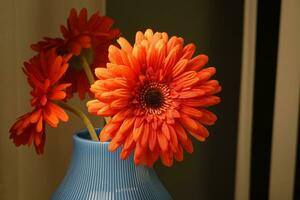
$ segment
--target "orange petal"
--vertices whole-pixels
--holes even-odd
[[[146,123],[144,125],[144,130],[142,134],[142,138],[140,140],[142,147],[144,147],[144,149],[147,145],[149,138],[148,140],[149,134],[149,125],[150,124]]]
[[[97,115],[102,116],[113,116],[118,110],[113,109],[109,106],[108,105],[101,108],[101,109],[97,111]]]
[[[57,105],[53,103],[49,102],[48,105],[53,113],[56,114],[59,119],[65,122],[68,121],[69,117],[68,119],[68,116],[64,110],[65,109],[63,109]]]
[[[120,49],[113,45],[110,45],[108,50],[109,52],[108,57],[110,62],[114,64],[123,64],[122,59],[120,53]]]
[[[202,54],[200,55],[199,55],[190,60],[188,64],[187,69],[193,71],[197,71],[201,69],[201,68],[205,66],[208,61],[208,56],[203,54]]]
[[[134,140],[133,135],[134,134],[130,133],[129,134],[125,141],[123,149],[127,150],[132,148],[135,143]]]
[[[178,148],[177,152],[174,153],[174,156],[177,161],[183,161],[183,150],[181,145],[179,145]]]
[[[96,68],[95,71],[95,75],[98,76],[96,77],[100,79],[104,79],[113,78],[114,77],[112,73],[106,68]]]
[[[55,92],[51,92],[48,97],[49,99],[54,100],[61,100],[65,98],[66,97],[66,93],[63,91],[53,91]]]
[[[193,145],[190,139],[188,138],[186,142],[184,143],[182,143],[183,148],[189,153],[192,153],[193,151]]]
[[[144,130],[144,122],[141,126],[137,127],[137,121],[136,119],[133,131],[133,137],[134,141],[138,141],[139,138]]]
[[[160,157],[162,161],[162,162],[165,166],[170,167],[173,165],[173,157],[170,152],[165,152],[161,153]]]
[[[163,153],[164,152],[168,150],[168,141],[166,137],[161,131],[157,131],[157,141]]]
[[[119,65],[108,63],[107,62],[107,67],[111,73],[113,73],[115,76],[127,78],[129,80],[134,80],[136,79],[136,75],[132,68],[129,67],[125,65]]]
[[[134,148],[126,149],[123,148],[120,154],[120,158],[123,160],[125,160],[129,157],[132,152]]]
[[[182,52],[183,54],[181,58],[182,59],[191,59],[196,49],[196,48],[195,44],[191,43],[187,45],[183,48],[183,52]]]
[[[201,89],[192,89],[187,91],[181,92],[179,93],[179,97],[177,98],[184,99],[188,99],[192,98],[199,97],[203,96],[207,94],[205,90]]]
[[[107,105],[108,104],[105,104],[97,100],[90,100],[92,101],[88,101],[86,105],[88,109],[88,112],[95,114],[98,113],[96,112]]]
[[[117,140],[113,140],[109,143],[108,150],[112,152],[116,150],[121,144],[122,143],[115,141]]]
[[[132,113],[132,109],[130,109],[124,108],[124,109],[118,112],[112,117],[111,121],[114,122],[114,123],[123,121],[124,119]]]
[[[199,82],[204,82],[210,79],[216,72],[216,71],[215,67],[209,67],[207,68],[206,68],[197,73],[197,77],[199,78]]]
[[[176,152],[178,147],[178,141],[177,137],[176,132],[173,127],[174,126],[169,126],[168,129],[169,127],[170,135],[170,142],[171,146],[170,146],[173,152]]]
[[[204,97],[199,99],[189,99],[188,101],[184,101],[181,103],[188,106],[197,107],[206,107],[215,105],[221,102],[221,98],[216,96],[206,96],[208,97]]]
[[[129,64],[130,62],[130,67],[134,70],[136,74],[140,74],[140,69],[141,69],[140,65],[138,61],[132,54],[128,54],[127,56],[128,58]]]
[[[40,117],[36,126],[36,131],[38,132],[42,132],[43,128],[43,119],[44,118]]]
[[[201,109],[201,111],[203,114],[203,116],[198,118],[197,119],[202,123],[206,125],[212,125],[216,122],[217,118],[217,116],[213,113],[205,109]]]
[[[122,109],[128,106],[129,103],[127,99],[116,99],[118,100],[114,100],[110,105],[111,108],[114,109]]]
[[[32,113],[30,116],[30,121],[31,123],[35,123],[39,120],[42,113],[42,109],[39,109],[33,112]]]
[[[145,151],[145,149],[139,144],[141,143],[136,143],[135,151],[134,156],[134,162],[135,164],[139,164],[141,162],[140,159],[142,158]]]
[[[198,109],[187,106],[182,105],[182,108],[179,110],[184,113],[185,113],[185,114],[190,116],[193,117],[201,117],[203,116],[203,112],[202,112]]]
[[[188,140],[187,134],[186,133],[182,126],[178,123],[180,122],[178,122],[174,124],[173,127],[175,130],[177,134],[179,140],[184,143],[185,142]]]
[[[179,61],[178,61],[174,67],[173,66],[172,72],[172,76],[175,77],[182,73],[185,69],[187,65],[188,61],[187,59],[183,59]]]
[[[198,125],[196,121],[188,116],[189,115],[183,114],[181,114],[181,117],[180,117],[182,125],[188,129],[193,131],[197,131],[198,129]]]
[[[101,132],[99,136],[100,136],[100,140],[101,142],[105,142],[109,140],[113,137],[114,137],[117,131],[120,127],[121,123],[113,123],[111,120],[109,123],[105,125]]]
[[[135,42],[136,44],[140,44],[143,39],[144,39],[144,34],[140,31],[138,31],[135,36]]]
[[[139,66],[144,66],[146,62],[146,51],[144,47],[140,45],[135,45],[133,49],[132,55],[133,53],[133,55],[139,63],[141,65]]]
[[[134,118],[126,118],[123,122],[118,131],[114,137],[112,141],[116,140],[116,142],[120,142],[124,140],[131,131],[133,127],[134,123]]]
[[[162,130],[163,135],[164,134],[168,141],[170,140],[170,132],[167,124],[165,123],[167,122],[163,122],[161,132]]]
[[[117,40],[117,41],[120,45],[122,49],[126,51],[127,53],[131,53],[132,51],[132,47],[131,45],[125,38],[121,37],[118,39]]]
[[[152,152],[153,151],[156,145],[156,140],[157,136],[156,135],[156,131],[154,131],[154,130],[150,128],[149,131],[149,148]]]

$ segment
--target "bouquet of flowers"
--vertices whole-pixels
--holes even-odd
[[[56,129],[60,121],[68,122],[68,115],[65,110],[69,111],[80,117],[88,129],[91,139],[100,142],[109,141],[109,151],[114,151],[118,148],[122,148],[120,158],[125,159],[134,152],[134,164],[152,166],[159,158],[165,166],[172,166],[173,160],[182,161],[184,149],[189,153],[193,153],[193,146],[189,134],[203,143],[209,134],[206,127],[214,124],[217,119],[216,115],[211,112],[206,108],[220,103],[220,99],[216,94],[222,90],[218,81],[210,79],[216,72],[215,67],[205,67],[209,57],[203,54],[194,55],[196,47],[193,43],[185,44],[183,38],[175,36],[170,37],[166,32],[153,32],[150,28],[143,32],[138,31],[135,36],[135,41],[133,45],[121,36],[120,29],[112,28],[113,20],[106,16],[101,16],[98,12],[89,17],[86,9],[82,9],[78,14],[76,10],[72,9],[67,20],[67,26],[61,26],[62,38],[51,38],[47,37],[31,46],[32,50],[37,51],[36,55],[24,63],[23,70],[31,89],[31,111],[21,116],[13,125],[10,130],[10,137],[17,146],[24,145],[34,145],[37,154],[43,154],[46,137],[46,125]],[[88,117],[81,111],[69,104],[68,100],[73,97],[73,93],[77,93],[82,101],[88,95],[91,99],[86,105],[89,112],[94,115],[105,118],[106,123],[98,136]]]

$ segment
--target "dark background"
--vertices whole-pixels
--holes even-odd
[[[215,126],[209,128],[211,135],[205,143],[201,143],[194,141],[194,153],[191,155],[185,154],[184,162],[176,163],[170,168],[162,167],[160,163],[156,164],[155,168],[160,178],[175,200],[187,199],[192,200],[200,199],[211,200],[221,199],[224,200],[230,200],[234,198],[234,188],[237,133],[237,126],[241,63],[243,8],[243,0],[222,1],[216,0],[191,0],[187,1],[173,0],[167,0],[163,1],[159,0],[145,1],[133,0],[129,1],[109,0],[107,3],[107,15],[115,19],[116,23],[115,25],[121,29],[124,37],[133,42],[135,34],[139,30],[144,31],[148,28],[152,28],[154,31],[167,32],[171,35],[175,35],[183,37],[187,43],[194,42],[197,46],[197,53],[206,53],[210,58],[209,65],[217,67],[217,74],[214,78],[218,79],[223,87],[223,91],[220,94],[223,100],[221,104],[212,109],[220,117]]]

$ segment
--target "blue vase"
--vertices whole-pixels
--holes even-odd
[[[120,152],[120,148],[113,153],[108,151],[108,142],[101,143],[90,140],[87,130],[84,130],[73,136],[74,145],[72,158],[67,173],[62,182],[51,198],[53,200],[131,200],[168,200],[172,199],[168,192],[163,186],[159,180],[153,169],[145,166],[135,166],[133,160],[133,154],[126,160],[121,160],[119,156]],[[101,129],[97,129],[98,134]]]

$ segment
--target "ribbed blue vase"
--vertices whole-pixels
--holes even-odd
[[[51,198],[53,200],[131,200],[168,200],[172,199],[168,192],[163,186],[159,180],[153,169],[143,166],[135,166],[133,162],[133,154],[126,160],[121,160],[119,156],[120,152],[120,148],[113,153],[108,151],[108,142],[103,143],[90,140],[89,133],[85,130],[84,130],[73,136],[73,155],[67,172],[62,182]],[[101,129],[97,129],[98,134]]]

